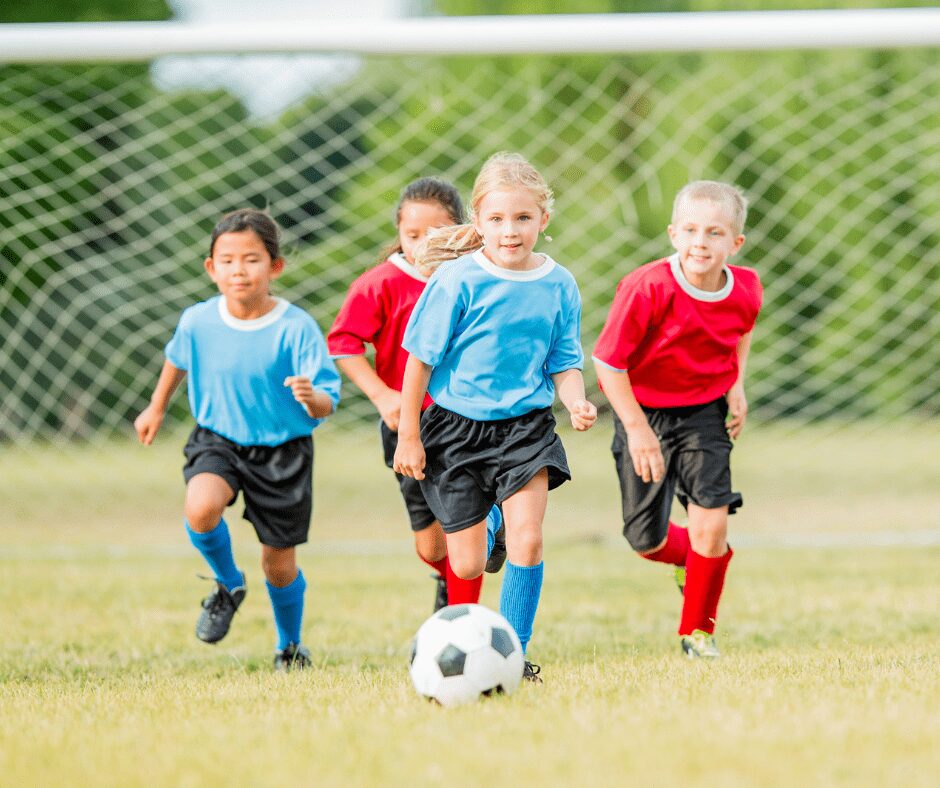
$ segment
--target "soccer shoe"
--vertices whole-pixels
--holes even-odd
[[[285,649],[275,652],[274,661],[273,663],[275,671],[282,672],[288,672],[292,670],[302,670],[312,666],[312,662],[309,650],[305,647],[299,644],[290,643]]]
[[[437,588],[436,588],[433,612],[435,613],[448,605],[448,590],[446,577],[438,574],[432,574],[431,577],[436,580]]]
[[[526,660],[524,664],[523,676],[522,677],[524,680],[539,684],[543,683],[541,676],[540,678],[541,667]]]
[[[674,566],[674,578],[680,594],[684,595],[684,589],[686,581],[686,570],[685,566]]]
[[[720,652],[717,646],[713,635],[702,630],[695,630],[689,635],[681,636],[681,646],[684,653],[691,659],[705,659],[712,660],[720,657]]]
[[[506,535],[505,522],[500,508],[500,524],[494,535],[495,541],[485,566],[486,573],[496,573],[500,571],[506,559],[507,554],[506,547]]]
[[[246,595],[245,576],[242,572],[242,585],[230,590],[213,578],[203,578],[213,580],[216,584],[216,589],[202,601],[202,612],[197,622],[195,631],[197,638],[207,643],[215,643],[225,637],[229,630],[234,615]]]

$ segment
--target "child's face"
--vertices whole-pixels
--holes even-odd
[[[428,230],[433,228],[448,226],[455,223],[447,209],[437,202],[425,202],[409,201],[402,204],[399,214],[398,233],[403,255],[410,264],[414,265],[414,252],[419,243],[425,238]]]
[[[263,302],[269,294],[269,283],[278,277],[283,269],[284,262],[282,258],[272,259],[263,242],[254,231],[224,233],[216,239],[212,256],[206,259],[205,267],[210,277],[228,302],[246,305],[252,305]]]
[[[549,214],[542,212],[533,193],[529,189],[521,188],[488,192],[480,202],[474,222],[474,227],[484,240],[484,253],[491,262],[506,268],[523,270],[537,267],[542,262],[531,253],[540,233],[548,224]]]
[[[732,227],[728,209],[722,205],[709,200],[691,199],[681,204],[674,221],[667,229],[674,248],[678,252],[684,275],[692,284],[706,290],[716,290],[720,288],[721,276],[726,260],[737,252],[745,242],[745,236],[736,233]]]

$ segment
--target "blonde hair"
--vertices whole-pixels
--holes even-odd
[[[679,212],[684,202],[696,200],[703,200],[715,203],[727,209],[731,227],[735,235],[740,235],[743,230],[746,218],[748,205],[747,199],[743,192],[736,186],[723,182],[708,180],[691,181],[679,191],[674,201],[671,221],[675,223]]]
[[[480,205],[486,195],[494,191],[523,188],[531,192],[543,214],[551,213],[554,206],[554,194],[539,172],[520,154],[500,151],[489,158],[480,171],[474,183],[470,206],[470,223],[438,228],[429,231],[424,242],[414,252],[416,267],[426,275],[430,275],[441,263],[479,249],[484,241],[473,226]]]

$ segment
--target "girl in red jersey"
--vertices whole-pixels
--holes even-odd
[[[413,253],[430,228],[459,224],[463,221],[464,210],[458,191],[450,183],[427,176],[413,182],[402,191],[394,217],[398,233],[397,241],[383,254],[383,262],[360,275],[350,286],[344,303],[327,337],[328,348],[338,367],[371,401],[381,417],[380,426],[386,466],[393,466],[401,404],[401,385],[408,353],[400,345],[413,309],[429,278],[415,267]],[[396,474],[411,523],[418,557],[437,571],[438,586],[434,609],[450,604],[479,601],[482,577],[465,580],[454,575],[448,560],[445,537],[440,525],[427,503],[416,479]],[[366,343],[375,347],[374,369],[365,356]],[[431,404],[430,397],[425,397],[424,409]]]
[[[752,330],[762,302],[762,287],[754,269],[725,264],[744,244],[745,197],[734,186],[714,181],[696,181],[685,186],[676,197],[668,233],[677,254],[642,266],[622,279],[594,352],[599,381],[616,414],[613,452],[621,487],[624,524],[623,533],[633,549],[646,559],[675,565],[684,600],[679,630],[683,651],[691,658],[715,658],[720,655],[713,637],[718,604],[732,552],[727,543],[727,517],[743,504],[743,498],[731,489],[730,461],[731,439],[739,437],[748,412],[743,383]],[[688,511],[688,530],[669,521],[674,494]]]

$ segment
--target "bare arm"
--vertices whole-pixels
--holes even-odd
[[[148,445],[152,443],[162,423],[170,399],[186,375],[185,371],[177,368],[168,361],[165,361],[149,405],[134,421],[134,426],[141,444]]]
[[[420,422],[421,408],[426,394],[432,367],[410,355],[405,368],[401,398],[401,416],[399,424],[399,438],[394,460],[394,471],[416,479],[424,479],[425,453],[420,438]]]
[[[569,369],[552,375],[553,381],[560,401],[564,404],[570,415],[572,426],[579,431],[585,431],[595,424],[597,414],[597,409],[585,396],[583,376],[579,369]]]
[[[729,408],[730,419],[727,424],[728,433],[732,439],[736,439],[741,433],[745,423],[748,410],[748,405],[744,390],[744,380],[751,343],[752,331],[740,337],[737,347],[738,363],[739,367],[738,378],[726,395]]]
[[[386,385],[378,375],[368,360],[364,355],[355,355],[336,359],[335,364],[347,377],[354,384],[368,397],[390,430],[398,431],[401,408],[401,393]]]
[[[645,482],[659,482],[665,474],[665,465],[659,441],[649,424],[645,414],[636,399],[627,372],[619,372],[598,364],[597,375],[605,393],[627,434],[629,451],[635,471]]]

